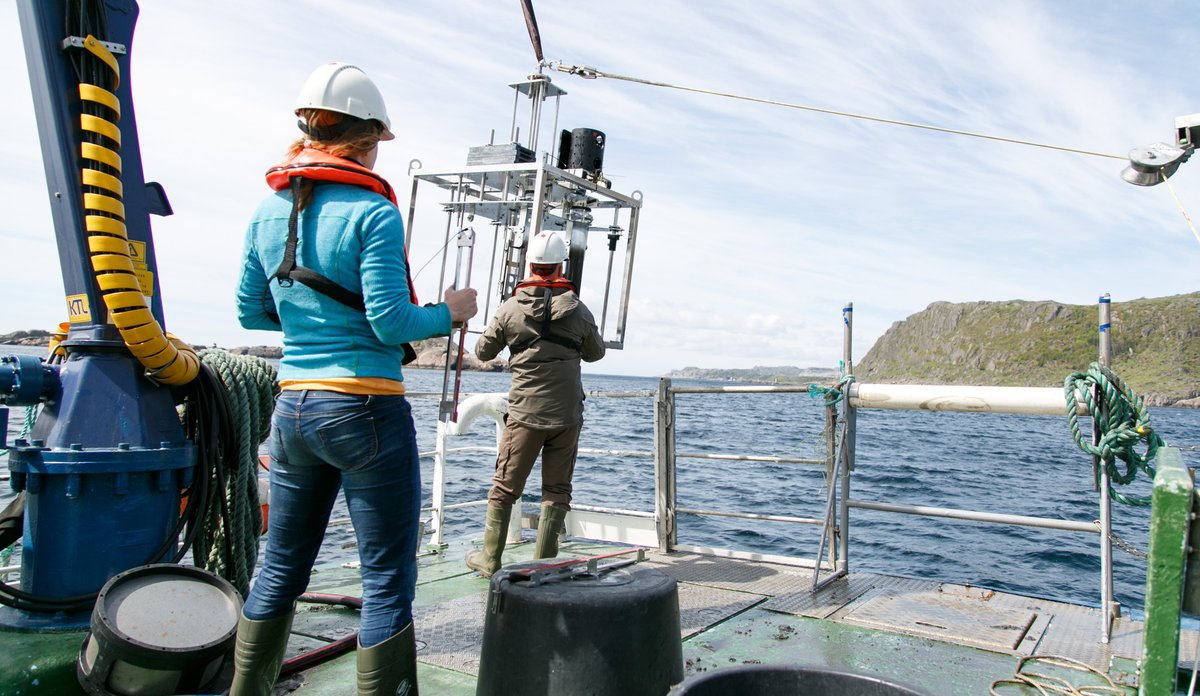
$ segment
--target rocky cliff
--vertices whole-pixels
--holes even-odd
[[[1098,356],[1098,311],[1095,305],[1067,305],[1048,300],[960,303],[935,302],[922,311],[892,325],[853,370],[858,382],[995,385],[1002,386],[1060,386],[1069,373],[1085,370]],[[1200,292],[1191,294],[1112,303],[1112,335],[1113,369],[1150,405],[1200,406]]]

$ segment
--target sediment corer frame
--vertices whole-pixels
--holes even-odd
[[[491,144],[474,150],[487,150],[486,162],[434,173],[425,173],[420,160],[412,160],[409,167],[412,189],[406,222],[406,246],[411,258],[429,255],[441,259],[441,276],[436,287],[444,288],[454,231],[483,218],[493,227],[490,243],[486,234],[477,241],[491,248],[489,274],[480,315],[485,326],[494,308],[511,296],[520,280],[527,276],[526,254],[528,241],[539,231],[548,230],[562,234],[570,245],[564,275],[576,285],[582,299],[591,309],[602,308],[596,318],[606,348],[622,349],[624,344],[642,197],[640,190],[627,194],[612,189],[611,182],[596,173],[559,167],[557,154],[537,150],[541,102],[550,97],[557,99],[566,93],[550,83],[549,77],[540,73],[509,85],[516,90],[511,144]],[[592,234],[604,234],[608,256],[603,290],[595,293],[599,280],[583,284],[586,251]],[[422,230],[429,225],[425,220],[435,218],[433,202],[418,195],[431,185],[446,196],[436,202],[437,209],[447,216],[443,239],[413,252],[413,239],[423,239]],[[520,142],[516,105],[524,94],[529,100],[531,111],[527,145]],[[600,267],[588,272],[590,278],[599,277]],[[522,153],[535,153],[530,161],[523,161]],[[557,130],[557,110],[553,128]]]

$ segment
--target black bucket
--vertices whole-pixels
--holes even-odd
[[[76,666],[77,679],[86,692],[95,696],[161,696],[184,693],[202,693],[220,677],[234,642],[242,603],[236,590],[222,578],[200,568],[167,564],[140,566],[112,577],[101,590],[91,617],[91,630],[80,650]]]
[[[576,693],[594,696],[663,696],[671,686],[683,680],[683,670],[677,584],[673,578],[655,569],[632,566],[595,575],[582,575],[535,585],[511,572],[545,566],[554,561],[544,560],[508,565],[493,576],[488,600],[476,696],[569,696]]]
[[[874,676],[825,669],[756,665],[716,670],[689,680],[671,692],[672,696],[928,696],[924,693]]]

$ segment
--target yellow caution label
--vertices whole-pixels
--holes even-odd
[[[135,269],[135,274],[139,284],[140,291],[145,297],[153,297],[154,279],[154,274],[144,269]]]
[[[92,321],[87,294],[78,294],[66,297],[68,317],[71,323],[84,323]]]
[[[132,262],[135,269],[145,270],[149,267],[146,259],[146,243],[140,241],[128,240],[129,250],[129,254]]]

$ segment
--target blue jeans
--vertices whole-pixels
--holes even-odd
[[[283,391],[276,400],[269,442],[270,458],[270,520],[264,562],[242,611],[251,620],[271,619],[292,611],[295,600],[306,589],[340,485],[344,494],[357,539],[363,592],[359,641],[364,647],[380,643],[406,627],[412,619],[411,607],[415,592],[421,489],[418,452],[410,406],[402,395],[372,396],[320,391]]]

